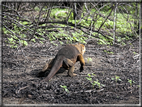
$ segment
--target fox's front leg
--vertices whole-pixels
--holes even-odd
[[[85,61],[82,54],[81,53],[78,57],[78,61],[80,61],[81,67],[80,66],[80,71],[81,73],[84,69],[85,63]]]

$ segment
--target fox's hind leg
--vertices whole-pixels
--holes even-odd
[[[71,67],[70,67],[68,71],[68,75],[70,75],[72,77],[78,75],[72,72],[74,72],[74,66],[73,66]]]

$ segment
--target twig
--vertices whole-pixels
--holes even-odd
[[[97,90],[93,89],[89,90],[84,90],[86,91],[82,90],[73,92],[74,93],[87,92],[85,93],[89,92],[87,93],[94,92],[100,92],[104,90],[104,87],[103,89]]]
[[[68,22],[68,23],[65,21],[48,21],[46,22],[39,22],[39,26],[40,25],[47,23],[52,23],[65,24],[71,26],[75,27],[74,26],[76,25],[71,22]],[[88,30],[92,30],[90,28],[88,29],[89,28],[82,25],[77,25],[76,28],[83,30],[80,28],[84,28]],[[97,30],[92,29],[93,32],[96,32],[106,37],[107,39],[108,37],[101,32]],[[94,36],[93,34],[92,36]],[[96,35],[95,37],[97,37]],[[85,31],[84,30],[84,32],[85,32]],[[87,32],[86,33],[87,35]]]
[[[110,13],[109,14],[105,19],[104,21],[99,28],[98,30],[99,32],[101,28],[104,24],[108,18],[111,14],[113,10],[114,7],[112,3],[112,8]]]
[[[40,18],[41,12],[44,6],[44,4],[40,9],[38,20],[36,23],[36,24],[33,34],[32,34],[30,39],[27,41],[30,41],[33,37],[35,34],[38,27],[39,20]]]
[[[24,87],[23,87],[18,90],[16,90],[16,94],[17,94],[22,90],[28,87],[29,87],[29,85]]]

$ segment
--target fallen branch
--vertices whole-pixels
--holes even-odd
[[[17,94],[22,90],[28,87],[29,87],[29,85],[24,87],[23,87],[18,90],[16,90],[16,94]]]
[[[85,90],[76,91],[72,93],[75,93],[86,92],[86,93],[95,92],[100,92],[104,90],[104,87],[103,89],[97,90],[93,89],[84,91]]]
[[[68,25],[74,27],[75,25],[75,24],[71,23],[73,22],[60,21],[48,21],[44,22],[40,22],[37,24],[41,25],[47,23],[52,23],[63,24]],[[82,25],[76,25],[77,26],[75,27],[81,30],[85,33],[90,35],[90,34],[86,32],[81,29],[82,28],[84,28],[88,30],[91,30],[91,28],[87,29],[89,28]],[[92,32],[96,32],[104,36],[109,39],[107,36],[106,36],[100,31],[92,29]],[[93,37],[94,35],[91,34]],[[95,37],[96,37],[97,36],[95,36]]]

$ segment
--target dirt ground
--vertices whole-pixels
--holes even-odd
[[[3,104],[140,104],[139,99],[140,95],[139,91],[140,85],[139,78],[140,80],[139,62],[140,64],[139,55],[139,42],[138,40],[133,43],[124,47],[114,46],[106,46],[97,44],[94,40],[88,42],[84,56],[85,59],[89,57],[92,58],[91,64],[86,64],[84,71],[82,72],[79,71],[80,65],[79,61],[76,63],[75,68],[76,77],[71,77],[67,76],[67,72],[63,69],[59,70],[64,72],[56,74],[49,82],[45,82],[39,83],[39,82],[46,77],[38,77],[37,75],[41,70],[45,63],[54,57],[58,51],[62,46],[54,46],[48,41],[43,44],[37,43],[28,45],[27,47],[23,47],[18,49],[12,49],[8,47],[3,43],[2,52],[2,60],[3,82],[2,96],[3,98]],[[98,81],[99,85],[95,84],[94,87],[91,83],[86,77],[93,72],[92,81]],[[67,86],[68,92],[63,89],[60,85]],[[113,52],[113,55],[105,51],[106,50],[110,52]],[[129,84],[131,80],[132,84]],[[128,79],[130,80],[128,83]]]

